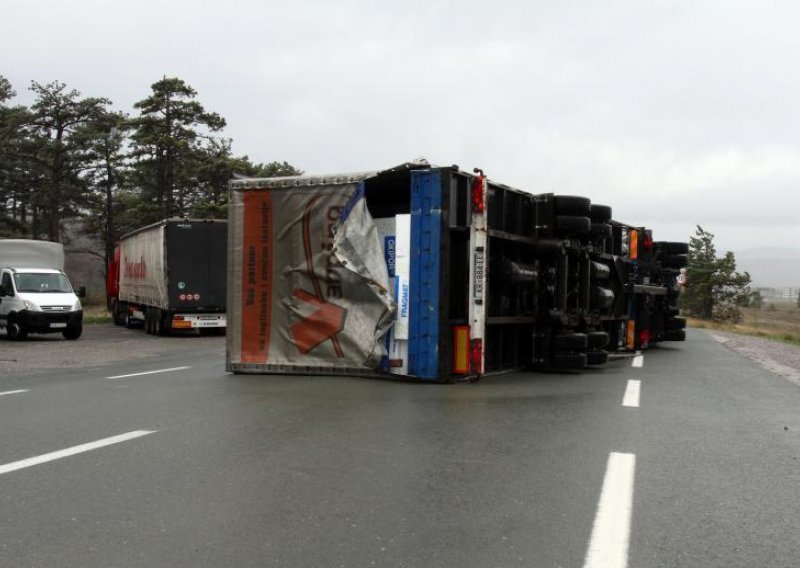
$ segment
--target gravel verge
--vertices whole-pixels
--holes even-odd
[[[177,332],[165,337],[152,336],[139,329],[129,329],[108,323],[85,325],[82,337],[74,341],[66,340],[59,334],[30,335],[25,341],[12,341],[7,339],[4,333],[0,332],[0,374],[10,377],[21,376],[31,372],[76,366],[85,367],[94,367],[117,362],[139,360],[173,354],[180,351],[201,352],[218,351],[222,361],[225,353],[225,336],[200,336],[190,332]]]
[[[772,372],[785,378],[791,382],[800,386],[800,347],[782,342],[761,338],[714,330],[704,330],[714,339],[732,350],[742,354]]]

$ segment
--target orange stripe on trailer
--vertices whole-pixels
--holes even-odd
[[[627,320],[626,339],[626,345],[628,349],[635,350],[635,329],[636,325],[634,320]]]
[[[244,363],[267,363],[269,351],[271,321],[271,309],[273,237],[273,213],[271,196],[269,192],[261,190],[244,191],[243,245],[242,272],[242,307],[241,349],[240,360]]]
[[[453,326],[454,357],[453,360],[453,373],[458,374],[468,374],[470,370],[470,363],[469,359],[470,349],[470,327],[466,325],[460,326]]]
[[[631,230],[629,234],[630,246],[630,256],[632,260],[636,260],[638,257],[638,230]]]

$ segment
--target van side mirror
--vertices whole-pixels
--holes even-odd
[[[78,291],[78,297],[83,298],[87,297],[86,296],[86,288],[85,286],[81,286]]]

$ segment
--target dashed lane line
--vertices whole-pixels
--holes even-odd
[[[28,392],[29,392],[29,389],[25,389],[21,390],[16,390],[10,391],[0,392],[0,396],[10,395],[23,393]]]
[[[633,357],[632,362],[632,367],[643,367],[644,363],[644,358],[643,354],[639,353],[638,353]]]
[[[628,453],[610,453],[592,532],[584,563],[584,568],[627,568],[628,562],[631,519],[633,501],[636,455]]]
[[[154,374],[170,372],[183,370],[190,369],[190,366],[183,366],[171,368],[154,370],[136,373],[135,373],[105,377],[107,378],[105,379],[112,380],[133,377],[138,376]]]
[[[640,401],[641,381],[637,380],[629,380],[627,384],[622,404],[625,407],[629,407],[638,408],[640,405]]]
[[[41,455],[3,465],[0,465],[0,475],[26,468],[56,460],[97,449],[107,446],[127,441],[154,433],[157,431],[142,430],[138,430],[88,443]]]

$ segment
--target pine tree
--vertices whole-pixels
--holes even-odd
[[[225,120],[219,114],[208,112],[196,99],[197,92],[180,78],[165,78],[151,85],[152,95],[134,104],[141,114],[133,122],[134,130],[132,135],[133,155],[136,160],[134,181],[141,190],[144,198],[154,200],[158,206],[160,218],[187,214],[193,192],[197,190],[197,166],[203,154],[209,147],[210,134],[221,130],[225,125]]]
[[[730,251],[718,259],[713,241],[714,235],[698,226],[694,237],[690,237],[687,273],[687,286],[681,300],[683,309],[690,315],[701,318],[722,321],[737,322],[741,320],[741,313],[739,308],[748,304],[750,297],[750,276],[747,272],[737,273],[734,254]]]

